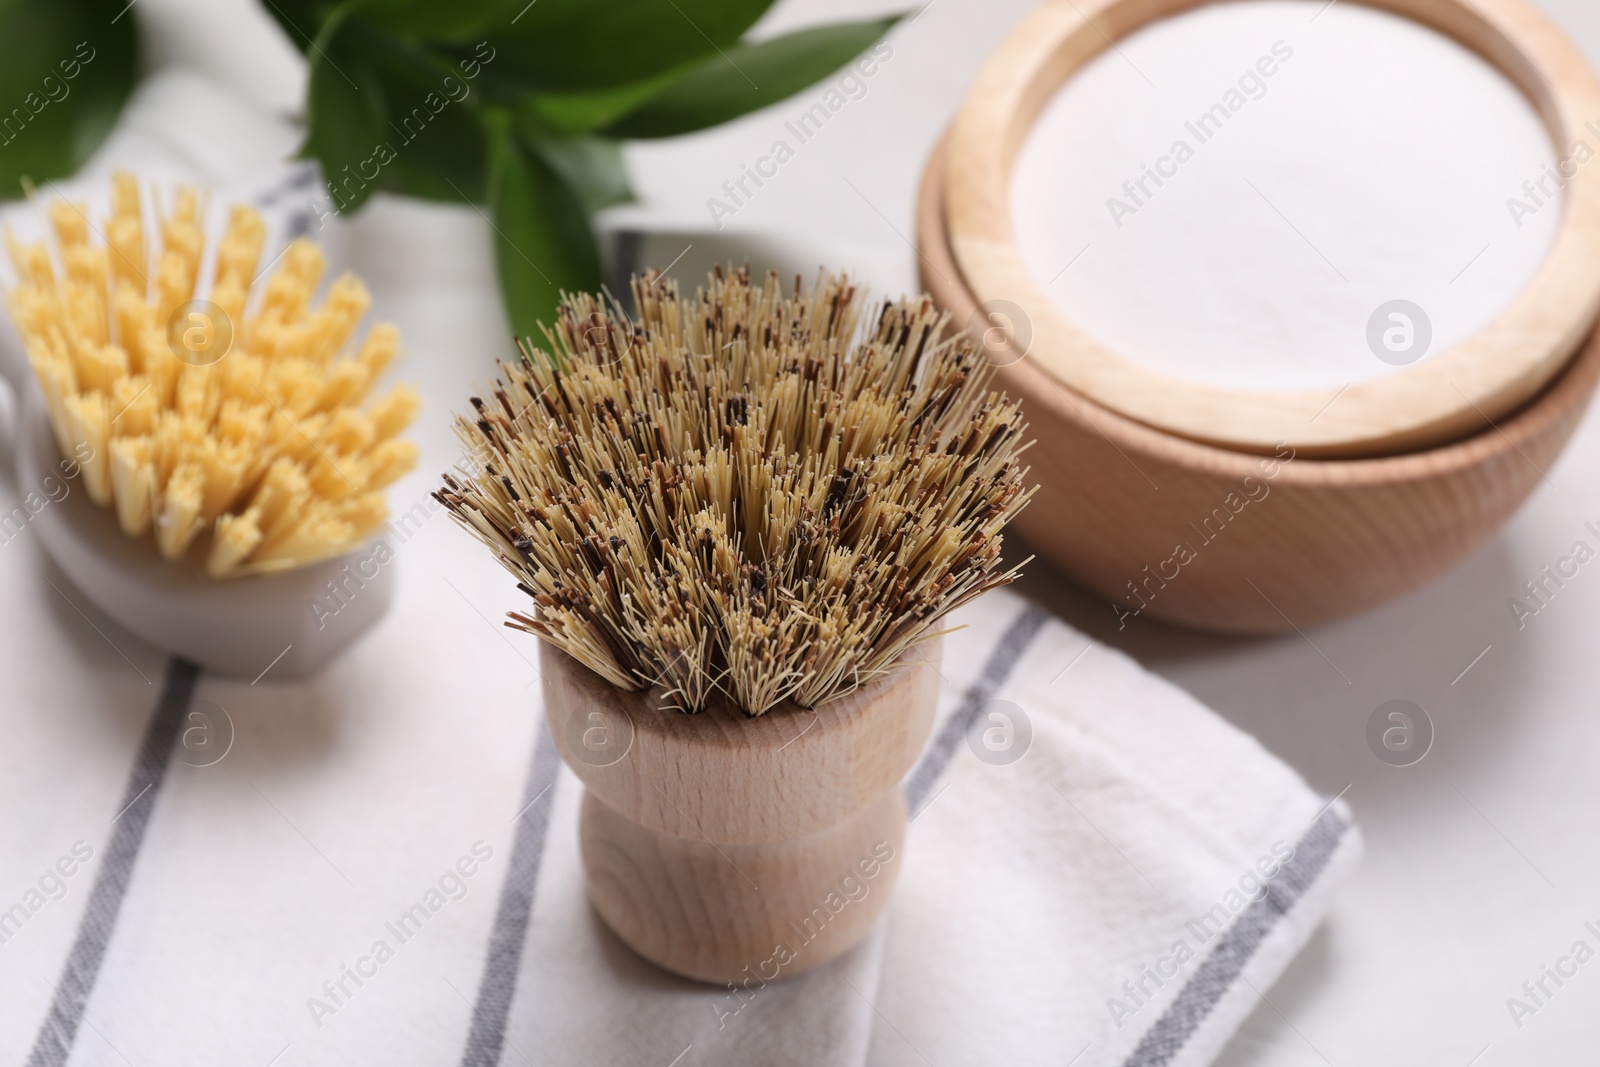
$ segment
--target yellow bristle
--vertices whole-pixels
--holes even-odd
[[[301,237],[289,245],[272,277],[268,280],[252,331],[252,341],[267,355],[275,354],[277,340],[287,331],[284,326],[305,319],[311,296],[320,280],[324,267],[324,258],[319,248],[307,239]],[[275,327],[271,341],[254,337],[254,329],[262,329]]]
[[[180,187],[175,191],[173,212],[161,223],[162,238],[164,249],[198,261],[204,245],[204,233],[199,221],[199,196],[195,189],[188,187]]]
[[[335,510],[340,520],[350,526],[356,536],[364,537],[380,528],[388,520],[388,509],[382,493],[373,491],[362,494],[337,506]]]
[[[239,498],[255,471],[253,453],[247,446],[236,443],[219,442],[214,438],[207,443],[214,447],[206,453],[206,490],[202,510],[209,525],[232,507]]]
[[[268,438],[274,450],[286,458],[294,459],[305,469],[309,470],[311,462],[319,456],[316,442],[325,427],[327,416],[321,413],[299,418],[289,415],[283,407],[278,407],[268,427]]]
[[[165,335],[153,327],[142,335],[139,346],[144,355],[144,373],[152,381],[152,394],[156,397],[163,410],[170,410],[175,403],[178,383],[183,371],[188,365],[173,354],[167,346]]]
[[[330,367],[322,378],[318,392],[311,404],[311,409],[317,411],[333,411],[358,400],[365,394],[368,378],[367,370],[361,363],[353,360],[346,360]]]
[[[217,287],[233,285],[243,292],[250,288],[266,235],[266,226],[258,212],[248,206],[240,205],[232,209],[229,226],[218,248],[215,282]]]
[[[372,442],[374,434],[370,418],[362,412],[350,408],[336,411],[319,439],[319,446],[326,450],[342,455],[353,455],[365,450]]]
[[[59,450],[64,455],[71,454],[78,441],[72,435],[66,404],[67,398],[75,393],[70,365],[65,359],[33,359],[33,365],[49,415],[53,433]]]
[[[85,205],[72,203],[63,199],[55,201],[51,206],[49,212],[51,222],[59,248],[64,254],[68,250],[86,245],[88,238],[88,225]]]
[[[302,554],[308,557],[316,557],[324,533],[312,531],[311,527],[326,523],[326,503],[308,493],[290,507],[286,507],[275,523],[265,531],[262,542],[250,559],[253,565],[274,565],[281,560]]]
[[[412,423],[420,411],[422,400],[416,390],[405,386],[396,386],[387,394],[370,406],[368,413],[373,423],[375,440],[381,442],[392,438]]]
[[[230,276],[218,280],[210,296],[211,302],[220,308],[225,319],[229,324],[243,322],[248,298],[248,288],[250,279],[246,276],[243,280]]]
[[[384,324],[373,328],[368,334],[360,349],[358,359],[367,372],[370,380],[377,379],[399,353],[399,332],[392,326]]]
[[[157,489],[153,442],[148,436],[117,438],[111,445],[111,478],[119,523],[124,533],[130,536],[141,536],[147,531],[153,516]]]
[[[272,464],[262,482],[251,505],[251,510],[258,513],[258,520],[264,532],[273,533],[291,524],[294,516],[310,497],[310,485],[304,470],[287,459],[279,459]]]
[[[207,367],[184,365],[179,373],[174,408],[180,415],[195,420],[201,424],[208,424],[213,420],[220,405],[221,398],[214,386],[216,378]]]
[[[399,439],[392,439],[379,444],[366,456],[367,472],[366,484],[373,489],[385,488],[414,469],[420,457],[420,451],[413,441]]]
[[[122,279],[117,282],[111,302],[111,316],[119,342],[128,354],[130,369],[135,372],[144,372],[152,359],[152,331],[159,338],[153,309],[145,302],[141,292],[136,291],[132,282]],[[158,346],[161,353],[166,351],[164,341]]]
[[[228,399],[222,404],[216,423],[216,430],[222,440],[239,443],[254,448],[259,448],[259,442],[265,433],[269,411],[259,404],[253,404],[246,398],[235,396]]]
[[[107,396],[102,393],[78,393],[64,398],[68,441],[87,444],[90,459],[82,465],[81,475],[90,498],[98,505],[106,507],[111,501],[108,448],[110,442],[111,418]],[[70,447],[62,451],[71,451]]]
[[[225,515],[219,518],[213,537],[212,546],[207,562],[207,571],[213,577],[225,577],[238,571],[261,541],[262,535],[257,520],[257,512],[253,508],[240,515]]]
[[[152,383],[142,375],[126,375],[117,380],[111,391],[113,433],[119,437],[148,435],[154,430],[158,420],[160,409],[157,398],[152,392]]]
[[[338,553],[338,546],[359,539],[360,534],[354,525],[340,517],[327,502],[318,501],[307,506],[299,522],[285,534],[261,546],[252,556],[251,567],[256,570],[271,571],[295,565],[296,560],[315,560],[327,558]]]
[[[319,498],[332,501],[340,501],[360,492],[364,481],[358,481],[362,472],[356,469],[360,465],[347,457],[340,457],[325,449],[314,453],[315,458],[308,461],[309,472],[312,488]]]
[[[157,317],[164,322],[168,320],[176,309],[188,299],[194,288],[195,274],[199,262],[190,260],[178,250],[169,250],[162,253],[157,265],[155,284],[158,299],[156,307]]]
[[[420,406],[414,390],[398,388],[365,412],[359,410],[375,379],[399,352],[398,334],[391,326],[376,324],[354,353],[345,353],[370,302],[365,286],[350,276],[337,281],[319,307],[312,300],[325,266],[321,251],[308,240],[295,241],[265,284],[254,319],[246,318],[267,231],[259,214],[247,205],[234,208],[217,248],[211,292],[196,292],[206,241],[199,195],[191,188],[176,191],[169,214],[154,227],[145,226],[138,182],[123,172],[112,178],[110,215],[98,230],[83,206],[59,202],[48,209],[61,269],[44,243],[21,244],[6,232],[7,249],[21,281],[5,295],[42,390],[59,450],[79,459],[86,493],[96,504],[114,507],[119,525],[128,536],[153,537],[162,556],[180,558],[209,536],[203,556],[207,572],[219,578],[299,567],[353,550],[385,520],[382,488],[415,464],[416,448],[396,438]],[[173,349],[169,331],[177,307],[205,300],[216,337],[231,327],[231,349]]]
[[[105,227],[106,238],[110,249],[109,265],[115,284],[127,284],[142,298],[147,290],[147,262],[141,204],[137,180],[128,172],[118,172],[113,175],[111,197],[112,214]]]
[[[68,280],[76,286],[86,287],[98,295],[105,289],[109,275],[108,264],[108,252],[105,247],[80,244],[62,249],[62,257]]]
[[[142,215],[141,197],[137,178],[129,171],[117,171],[112,176],[110,192],[110,202],[112,217],[116,219],[140,219]]]
[[[76,367],[78,380],[81,388],[98,392],[111,393],[117,384],[127,376],[129,368],[126,353],[118,346],[99,343],[83,342],[76,346]]]
[[[326,361],[339,351],[348,341],[356,325],[365,314],[370,304],[370,296],[364,284],[352,275],[343,275],[334,282],[323,305],[309,320],[306,347],[309,358],[318,361]]]
[[[15,242],[8,231],[7,236],[8,252],[15,268],[25,284],[30,285],[42,292],[49,292],[55,288],[55,272],[47,246],[40,241],[24,245]]]
[[[156,520],[157,545],[162,555],[169,559],[175,559],[183,555],[203,526],[201,513],[205,486],[204,472],[198,462],[186,461],[176,465],[161,494],[160,508]]]

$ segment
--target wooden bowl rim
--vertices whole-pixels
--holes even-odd
[[[1415,451],[1450,442],[1491,426],[1543,390],[1569,364],[1600,315],[1600,166],[1581,167],[1567,185],[1560,226],[1544,264],[1510,306],[1484,330],[1447,352],[1383,378],[1333,389],[1259,393],[1222,389],[1150,370],[1106,348],[1075,325],[1044,293],[1024,263],[1013,236],[1010,202],[1011,173],[1019,147],[1050,96],[1089,60],[1138,28],[1219,0],[1048,0],[1022,21],[983,65],[949,133],[944,173],[947,243],[977,306],[1006,301],[1019,308],[1032,324],[1028,353],[1038,372],[1109,409],[1155,429],[1232,450],[1270,455],[1285,442],[1301,456],[1362,458]],[[1571,40],[1523,0],[1359,0],[1431,27],[1476,52],[1517,85],[1540,113],[1558,153],[1578,140],[1585,121],[1600,114],[1600,84]],[[1012,323],[991,312],[985,320],[1009,338]]]
[[[1540,394],[1497,424],[1455,441],[1400,455],[1337,459],[1300,456],[1281,464],[1272,479],[1275,487],[1356,489],[1431,481],[1477,467],[1521,449],[1574,410],[1586,406],[1600,376],[1600,331],[1596,331],[1568,366]],[[1044,406],[1052,415],[1099,432],[1120,451],[1187,470],[1204,471],[1229,480],[1259,475],[1262,456],[1185,438],[1139,422],[1065,386],[1042,366],[1035,352],[1026,352],[1009,362],[1002,358],[996,372],[998,381],[1032,404]],[[925,167],[916,206],[917,248],[924,265],[923,278],[939,304],[959,320],[976,312],[978,302],[960,271],[947,238],[942,191],[948,137],[938,141]],[[1005,340],[999,342],[1002,353],[1013,353]],[[1546,475],[1527,461],[1534,475]]]

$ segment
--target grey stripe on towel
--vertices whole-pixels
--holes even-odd
[[[1015,618],[1000,638],[976,681],[966,690],[961,703],[946,722],[904,785],[907,806],[913,818],[918,814],[933,785],[941,776],[983,707],[1007,681],[1029,645],[1051,616],[1030,603]]]
[[[1222,997],[1240,978],[1257,949],[1302,896],[1314,884],[1345,837],[1350,824],[1329,805],[1296,844],[1293,857],[1269,881],[1267,894],[1251,903],[1221,937],[1175,999],[1127,1059],[1124,1067],[1163,1067],[1176,1057]]]
[[[465,1051],[461,1061],[462,1067],[496,1067],[506,1041],[504,1032],[518,976],[524,943],[533,905],[561,759],[545,722],[540,723],[512,847],[511,865],[501,891]]]
[[[112,831],[50,1008],[27,1063],[28,1067],[61,1067],[71,1053],[80,1020],[92,992],[123,901],[149,820],[198,678],[199,667],[176,657],[170,660],[157,706],[148,724],[112,826]]]

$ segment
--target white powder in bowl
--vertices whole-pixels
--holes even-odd
[[[1438,354],[1482,329],[1510,304],[1542,264],[1561,215],[1556,153],[1532,105],[1494,67],[1448,38],[1405,19],[1348,3],[1325,6],[1324,0],[1259,0],[1219,4],[1147,26],[1092,61],[1050,100],[1019,154],[1012,187],[1013,223],[1024,260],[1046,293],[1083,329],[1128,359],[1174,376],[1227,388],[1273,390],[1333,387],[1379,377]],[[1392,301],[1408,301],[1426,317],[1389,318]],[[1369,343],[1369,323],[1381,320],[1377,347]],[[1600,129],[1585,135],[1600,148]],[[1426,353],[1417,346],[1432,328]]]

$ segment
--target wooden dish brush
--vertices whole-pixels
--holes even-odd
[[[375,589],[328,634],[312,605],[345,575],[337,562],[368,545],[388,518],[383,489],[416,465],[417,447],[399,436],[421,407],[418,393],[403,385],[368,403],[374,382],[400,351],[398,330],[380,323],[346,354],[371,300],[361,282],[349,274],[334,281],[318,307],[312,303],[326,264],[315,243],[298,238],[262,270],[267,224],[253,208],[237,205],[212,253],[210,285],[201,285],[207,250],[201,196],[181,187],[152,226],[135,176],[121,172],[112,179],[110,213],[97,226],[85,205],[59,199],[48,206],[49,241],[6,243],[18,279],[5,296],[39,386],[26,401],[19,453],[24,490],[70,467],[69,489],[60,504],[27,516],[52,556],[107,613],[152,642],[226,673],[256,673],[287,645],[300,645],[278,673],[301,674],[340,647],[387,604],[387,590]]]
[[[567,762],[586,784],[580,834],[590,896],[599,914],[628,945],[666,969],[714,983],[792,975],[833,959],[862,937],[884,905],[898,870],[907,814],[897,784],[922,749],[939,695],[937,624],[945,613],[1016,576],[1000,566],[1001,529],[1026,503],[1023,425],[1016,405],[987,389],[990,367],[923,298],[867,308],[857,287],[826,274],[812,291],[718,271],[692,300],[655,274],[634,281],[637,320],[589,295],[568,298],[543,350],[530,348],[458,424],[469,468],[447,478],[437,498],[515,574],[532,610],[512,613],[507,625],[540,635],[546,720]]]

